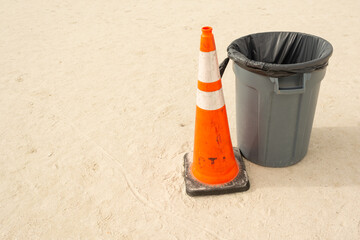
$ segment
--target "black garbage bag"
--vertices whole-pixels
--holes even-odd
[[[228,63],[229,58],[242,68],[255,73],[271,77],[284,77],[299,73],[307,73],[324,68],[328,65],[328,61],[332,54],[333,48],[329,42],[319,37],[309,34],[293,32],[267,32],[248,35],[235,40],[227,47],[228,57],[219,65],[221,77]]]

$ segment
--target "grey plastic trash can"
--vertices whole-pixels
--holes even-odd
[[[237,144],[245,158],[259,165],[270,167],[283,167],[292,165],[303,159],[307,152],[321,82],[324,77],[327,65],[333,49],[330,43],[323,39],[315,36],[301,33],[285,32],[268,32],[249,35],[235,40],[228,48],[228,57],[234,61],[233,68],[236,78],[236,110]],[[222,74],[227,64],[228,58],[219,66]]]

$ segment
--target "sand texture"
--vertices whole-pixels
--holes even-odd
[[[164,1],[77,1],[10,1],[2,0],[0,4],[0,239],[255,239],[333,239],[360,240],[360,32],[360,1],[321,0],[317,1]],[[203,25],[213,26],[219,61],[226,57],[226,49],[232,40],[251,33],[280,30],[305,32],[323,37],[333,44],[334,52],[321,86],[308,154],[301,162],[288,168],[276,169],[262,167],[245,160],[251,184],[249,192],[218,196],[194,198],[186,196],[183,175],[183,155],[193,149],[194,122],[200,30]],[[230,63],[223,77],[223,86],[232,140],[236,144],[234,75]]]

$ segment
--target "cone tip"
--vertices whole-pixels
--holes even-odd
[[[208,26],[203,26],[205,27],[201,27],[203,28],[201,29],[203,34],[211,34],[212,32],[212,27]]]

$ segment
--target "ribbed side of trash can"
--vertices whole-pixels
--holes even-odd
[[[292,165],[300,161],[307,154],[312,127],[320,86],[321,81],[325,74],[325,69],[319,70],[311,73],[297,74],[293,76],[280,78],[272,78],[250,72],[240,67],[234,63],[233,67],[236,77],[236,114],[237,144],[245,158],[259,165],[270,167],[283,167]]]
[[[329,42],[319,37],[303,33],[289,32],[266,32],[248,35],[235,40],[228,47],[228,57],[220,66],[220,72],[223,73],[229,60],[234,60],[233,68],[236,78],[236,110],[237,144],[245,158],[257,164],[269,167],[283,167],[292,165],[300,161],[307,153],[321,81],[324,78],[329,59],[332,54],[333,48]]]

